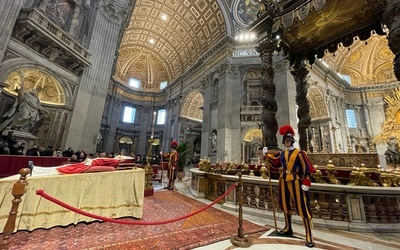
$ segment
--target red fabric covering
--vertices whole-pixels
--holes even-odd
[[[113,158],[96,158],[92,160],[91,166],[114,166],[112,167],[116,168],[120,162],[120,160]]]
[[[85,173],[96,172],[102,172],[111,171],[115,171],[115,167],[111,166],[91,166],[85,171],[84,171]]]
[[[118,159],[112,158],[95,158],[97,159],[93,159],[89,166],[84,164],[87,164],[83,162],[59,167],[58,166],[57,171],[61,174],[74,174],[78,173],[87,172],[89,168],[93,167],[94,166],[103,166],[101,167],[107,166],[115,168],[117,167],[120,161]],[[111,170],[106,170],[109,171]]]
[[[91,166],[85,164],[84,162],[80,162],[82,163],[71,164],[64,166],[58,167],[57,170],[60,174],[73,174],[85,172]]]

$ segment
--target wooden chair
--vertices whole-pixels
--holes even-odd
[[[3,230],[2,238],[0,242],[0,250],[7,249],[9,249],[10,239],[10,237],[13,232],[15,228],[17,214],[19,205],[22,200],[21,197],[25,194],[26,190],[26,187],[28,183],[26,180],[27,176],[31,172],[29,168],[24,168],[19,171],[20,177],[18,181],[13,185],[12,194],[15,197],[12,201],[12,206],[6,223]]]

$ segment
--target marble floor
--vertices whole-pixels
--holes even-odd
[[[400,233],[361,233],[315,227],[313,229],[315,245],[313,249],[340,249],[387,250],[391,250],[400,249]],[[304,226],[300,224],[293,224],[294,237],[285,237],[275,236],[275,224],[273,220],[266,218],[244,214],[243,218],[256,224],[273,228],[267,232],[246,236],[241,240],[251,242],[251,246],[246,248],[233,245],[230,240],[226,240],[209,245],[197,248],[197,250],[217,250],[240,249],[248,249],[253,250],[270,249],[279,250],[288,249],[292,250],[309,249],[305,244]],[[177,191],[188,196],[193,197],[189,191],[189,187],[191,178],[189,170],[187,168],[185,178],[181,181],[177,181],[175,185]],[[163,189],[164,183],[153,182],[154,190]],[[221,208],[218,203],[212,207],[223,210],[234,215],[238,214],[234,211],[228,211]],[[277,229],[281,229],[285,224],[279,221],[277,223]],[[204,199],[196,199],[208,205],[211,201]]]

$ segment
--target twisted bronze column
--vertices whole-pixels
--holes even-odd
[[[273,80],[274,78],[274,71],[272,59],[272,56],[277,47],[277,40],[267,36],[260,44],[256,49],[260,54],[261,60],[261,78],[260,82],[261,90],[261,103],[263,107],[261,118],[263,129],[263,142],[264,146],[271,147],[277,147],[277,139],[276,134],[278,130],[278,125],[276,117],[276,113],[278,108],[277,103],[275,99],[276,87]]]
[[[311,123],[311,117],[309,113],[310,106],[309,102],[307,98],[307,94],[309,86],[307,82],[307,76],[309,72],[306,66],[304,59],[299,57],[294,60],[292,67],[291,74],[293,75],[296,86],[296,102],[298,106],[297,115],[299,120],[298,125],[299,143],[301,150],[307,150],[307,138],[313,137],[310,134],[308,129]],[[312,148],[309,149],[312,151]]]

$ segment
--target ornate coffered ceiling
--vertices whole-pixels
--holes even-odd
[[[137,0],[135,5],[130,22],[125,31],[120,47],[114,78],[121,83],[127,83],[131,77],[137,78],[142,82],[141,90],[155,91],[159,90],[159,84],[163,81],[172,82],[195,62],[202,55],[218,41],[226,35],[226,26],[223,14],[217,1],[209,0]]]

